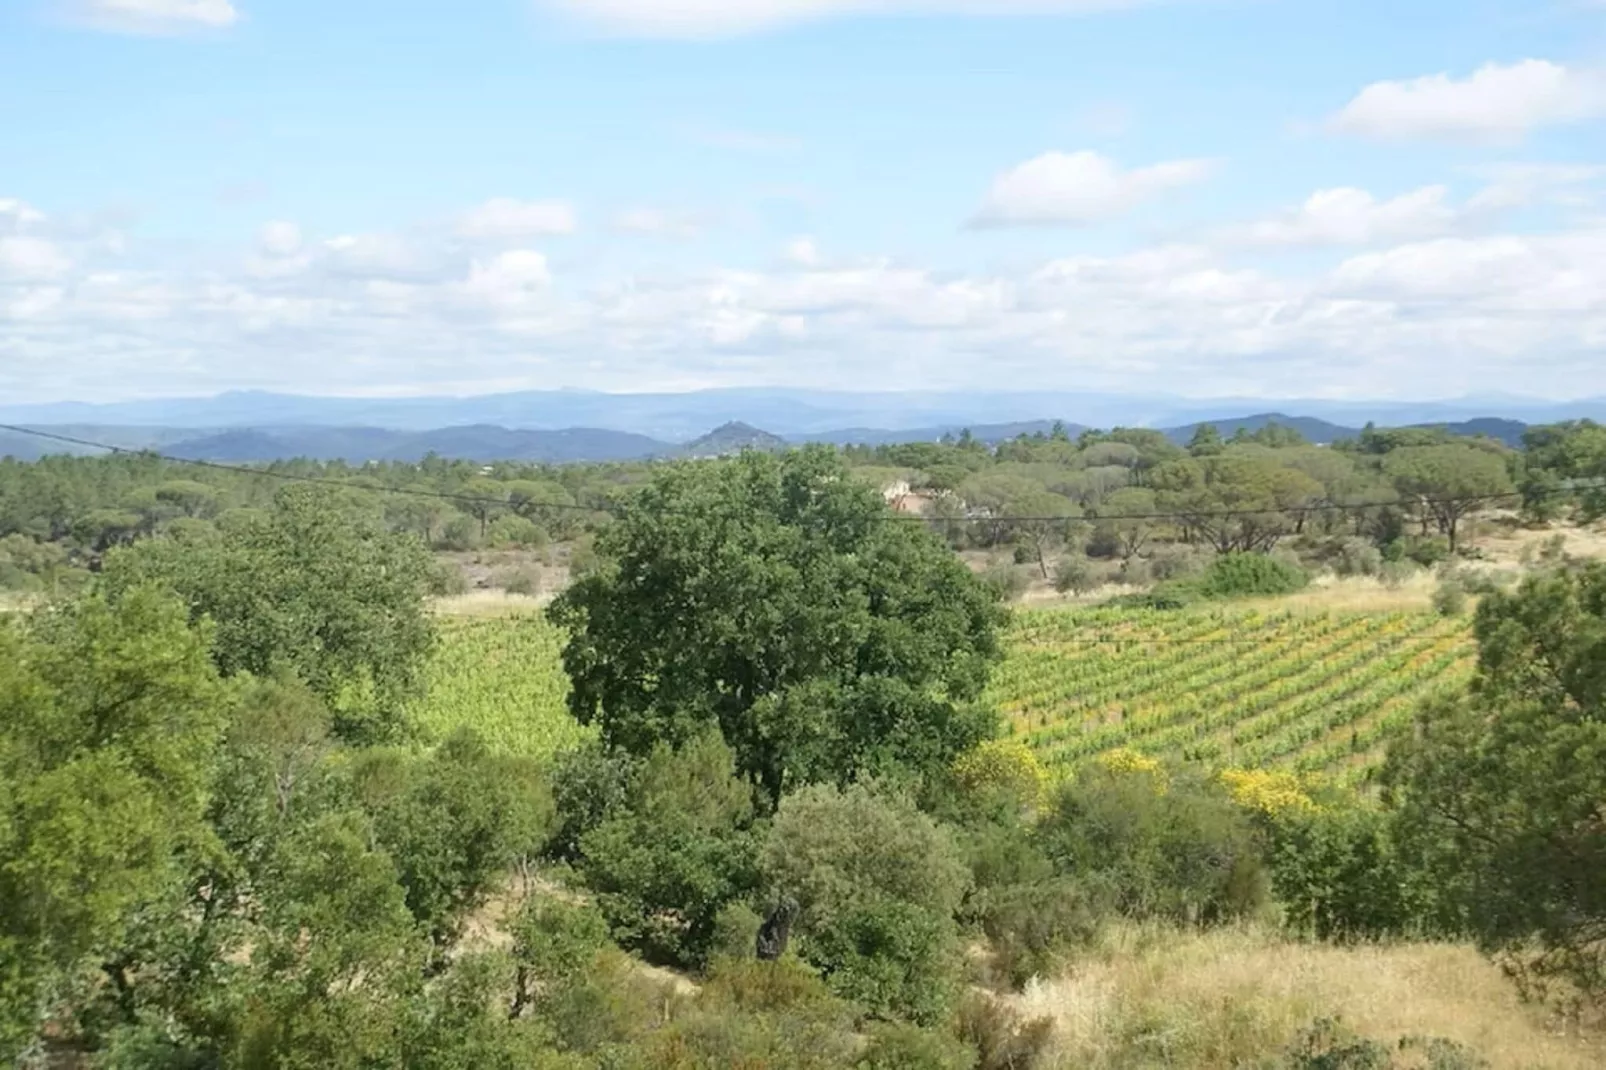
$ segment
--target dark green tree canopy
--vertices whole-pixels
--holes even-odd
[[[583,723],[600,725],[608,742],[645,754],[659,741],[679,744],[713,723],[736,753],[740,770],[763,786],[772,801],[801,783],[842,780],[881,766],[932,768],[992,732],[991,718],[973,707],[999,650],[997,632],[1004,614],[981,583],[923,526],[889,521],[881,496],[854,479],[831,450],[809,449],[777,457],[751,453],[729,463],[678,466],[664,470],[598,542],[607,566],[575,584],[553,605],[552,618],[572,632],[563,659],[573,685],[570,708]]]
[[[353,738],[381,738],[396,731],[402,704],[418,685],[423,657],[433,647],[434,631],[423,602],[434,568],[425,546],[411,535],[387,532],[375,517],[337,490],[295,485],[280,492],[270,513],[244,518],[207,542],[169,538],[150,540],[115,554],[108,561],[104,582],[114,597],[139,584],[157,583],[180,593],[195,618],[210,618],[215,626],[214,658],[225,676],[247,671],[262,677],[289,672],[304,682],[337,713],[336,729]]]
[[[1479,669],[1469,693],[1431,705],[1420,717],[1414,733],[1391,748],[1385,777],[1409,851],[1426,860],[1448,902],[1488,949],[1514,952],[1542,973],[1558,973],[1596,992],[1606,991],[1606,825],[1601,808],[1606,797],[1606,566],[1593,565],[1579,573],[1562,572],[1531,578],[1516,592],[1488,594],[1478,608]]]

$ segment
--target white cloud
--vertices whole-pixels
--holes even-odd
[[[1491,183],[1468,201],[1468,208],[1495,211],[1537,204],[1552,204],[1572,208],[1584,208],[1596,203],[1597,191],[1591,187],[1606,179],[1606,167],[1599,166],[1534,163],[1508,163],[1477,168],[1473,171]]]
[[[129,33],[166,34],[229,28],[240,20],[240,13],[229,0],[78,0],[69,4],[68,15],[77,21],[96,28]]]
[[[1424,187],[1382,202],[1365,190],[1348,187],[1318,190],[1297,208],[1251,224],[1231,234],[1250,244],[1273,245],[1366,245],[1438,235],[1452,230],[1461,214],[1448,203],[1448,189],[1440,185]]]
[[[464,214],[458,225],[458,234],[470,238],[497,239],[565,235],[574,233],[578,227],[576,213],[570,204],[560,201],[521,201],[510,198],[494,198]]]
[[[536,0],[539,7],[579,19],[609,32],[627,35],[689,39],[737,36],[825,18],[861,15],[929,15],[1005,16],[1016,15],[1076,15],[1139,6],[1152,0]]]
[[[10,198],[0,198],[0,229],[12,232],[17,232],[44,223],[46,219],[45,215],[21,200]]]
[[[821,260],[821,256],[814,238],[804,236],[794,240],[787,245],[784,251],[784,255],[787,261],[797,265],[809,267],[817,266]]]
[[[1386,140],[1439,139],[1504,142],[1515,141],[1539,127],[1577,122],[1606,115],[1606,73],[1596,70],[1571,68],[1544,60],[1529,59],[1508,65],[1489,63],[1459,81],[1444,72],[1404,81],[1382,81],[1367,86],[1329,121],[1332,128],[1341,132]]]
[[[295,223],[283,221],[273,221],[263,225],[259,231],[258,244],[261,251],[269,257],[280,258],[292,257],[302,249],[302,232]]]
[[[697,237],[703,231],[703,223],[697,216],[689,213],[668,211],[649,207],[636,207],[623,210],[616,214],[613,220],[613,228],[622,232],[679,239],[689,239]]]
[[[527,303],[533,298],[544,295],[552,280],[547,257],[538,251],[521,249],[503,252],[486,262],[474,262],[467,280],[457,285],[456,292],[469,300],[496,307],[511,308]]]
[[[1093,151],[1075,153],[1049,152],[1005,172],[996,178],[972,224],[979,226],[1040,225],[1086,225],[1124,214],[1140,203],[1165,192],[1206,180],[1216,168],[1209,160],[1179,160],[1123,171],[1115,162]]]
[[[866,389],[979,388],[1014,383],[1043,389],[1144,390],[1169,382],[1190,393],[1447,395],[1495,389],[1520,377],[1525,391],[1577,396],[1606,390],[1606,221],[1579,217],[1568,228],[1542,234],[1456,233],[1401,242],[1370,221],[1361,228],[1379,244],[1334,266],[1252,267],[1234,261],[1231,245],[1171,244],[1114,255],[1077,255],[995,271],[939,272],[917,263],[829,256],[799,243],[788,262],[677,271],[659,276],[596,276],[584,261],[560,272],[538,248],[467,246],[443,229],[301,241],[279,272],[256,269],[271,259],[253,242],[231,271],[214,259],[161,263],[160,250],[133,241],[125,259],[89,242],[53,244],[37,234],[0,234],[0,383],[9,397],[107,396],[136,380],[149,393],[202,393],[239,386],[332,393],[383,389],[449,392],[556,385],[618,390],[773,384]],[[1369,221],[1394,201],[1373,199],[1362,216]],[[1335,232],[1305,220],[1322,237]]]
[[[42,281],[56,279],[66,274],[73,266],[72,259],[53,242],[40,238],[24,236],[0,237],[0,278],[21,281]]]

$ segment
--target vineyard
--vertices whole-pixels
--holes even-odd
[[[1238,767],[1277,767],[1303,772],[1323,772],[1349,784],[1364,781],[1380,758],[1385,734],[1406,720],[1421,699],[1467,682],[1476,653],[1465,621],[1419,612],[1314,615],[1297,613],[1220,610],[1187,613],[1097,609],[1025,612],[1017,615],[1007,659],[995,674],[988,696],[1006,719],[1011,732],[1027,741],[1052,765],[1072,765],[1114,748]]]
[[[430,739],[439,740],[460,726],[471,726],[498,752],[547,756],[579,741],[587,733],[569,716],[565,704],[568,687],[559,658],[563,634],[540,617],[446,620],[442,626],[442,642],[429,663],[427,697],[411,712],[411,721]]]
[[[1073,765],[1116,747],[1219,765],[1327,772],[1346,782],[1363,781],[1380,757],[1385,733],[1408,718],[1419,699],[1467,682],[1475,653],[1466,622],[1421,612],[1325,615],[1221,609],[1187,612],[1087,609],[1019,611],[987,696],[1004,718],[1010,732],[1030,743],[1050,765]],[[436,740],[463,724],[474,726],[498,751],[548,755],[584,737],[563,706],[567,688],[559,659],[562,635],[540,617],[447,621],[440,649],[430,664],[428,697],[414,712],[414,722]]]

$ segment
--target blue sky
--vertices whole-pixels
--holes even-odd
[[[0,392],[19,401],[197,394],[244,387],[344,394],[466,392],[565,386],[626,390],[760,384],[875,389],[1017,387],[1277,396],[1438,397],[1500,391],[1563,398],[1606,392],[1606,4],[1595,0],[1153,0],[389,0],[8,0],[0,17]]]

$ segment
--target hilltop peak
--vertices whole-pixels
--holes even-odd
[[[785,449],[788,444],[785,439],[740,421],[730,421],[684,446],[680,452],[686,456],[697,458],[723,456],[748,450],[756,450],[770,452]]]

